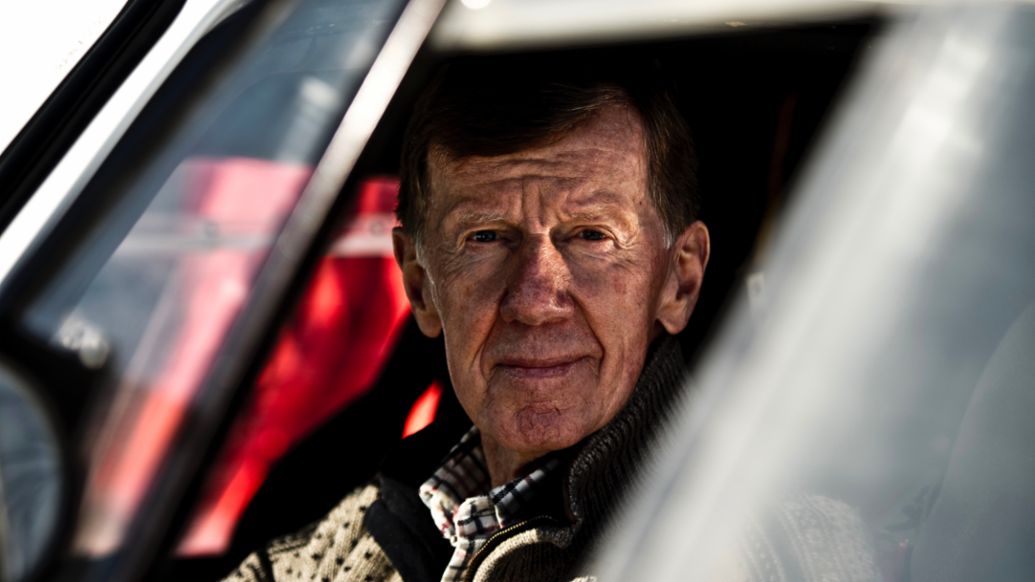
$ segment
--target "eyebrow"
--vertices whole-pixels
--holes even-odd
[[[599,211],[592,210],[586,211],[576,211],[565,215],[566,220],[571,222],[598,223],[612,224],[617,226],[620,231],[627,231],[636,230],[635,223],[637,222],[629,220],[628,213],[624,211],[608,212],[606,208],[618,208],[614,205],[608,205]]]
[[[621,206],[622,196],[610,190],[594,190],[582,195],[573,195],[570,201],[576,206],[583,207],[607,207],[612,206],[616,207]]]
[[[473,224],[499,222],[508,222],[506,215],[504,213],[487,211],[471,210],[464,210],[458,211],[454,210],[446,215],[443,221],[444,225],[449,226],[456,225],[463,227]]]
[[[631,209],[623,206],[623,196],[608,190],[596,190],[581,196],[577,196],[570,200],[570,206],[571,210],[565,213],[568,218],[574,220],[593,220],[621,218],[623,223],[626,223],[625,217]]]
[[[632,226],[625,218],[628,210],[622,206],[623,196],[609,190],[595,190],[581,195],[573,195],[560,210],[565,220],[584,221],[597,221],[607,219],[619,219],[623,225]],[[512,223],[511,217],[505,212],[483,208],[485,205],[478,196],[469,196],[457,200],[447,208],[442,222],[445,229],[466,227],[473,224],[488,223]]]

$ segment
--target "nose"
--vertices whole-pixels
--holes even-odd
[[[510,270],[507,288],[500,307],[503,320],[534,326],[563,321],[572,315],[574,308],[573,301],[569,293],[570,273],[564,258],[549,237],[528,237],[510,259],[514,262]]]

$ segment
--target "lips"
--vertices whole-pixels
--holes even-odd
[[[563,376],[571,372],[575,368],[588,360],[588,356],[567,356],[563,357],[539,358],[510,358],[502,360],[495,365],[496,369],[510,376],[522,379],[543,379]]]

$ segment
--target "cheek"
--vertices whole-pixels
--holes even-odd
[[[482,374],[481,355],[498,316],[498,303],[502,292],[501,283],[502,277],[494,275],[494,271],[485,262],[460,264],[457,260],[435,273],[437,282],[434,288],[435,302],[443,326],[448,366],[456,388],[469,394],[460,394],[465,408],[484,390],[485,379]]]
[[[624,296],[628,295],[629,290],[628,288],[627,279],[623,277],[616,273],[617,276],[613,279],[613,285],[612,290],[616,295],[620,296]]]
[[[574,265],[572,269],[573,291],[577,298],[585,307],[590,318],[607,322],[613,321],[626,329],[635,322],[640,324],[653,300],[653,294],[649,269],[643,265],[630,261],[599,261]]]
[[[651,266],[629,261],[606,264],[598,264],[591,268],[578,270],[574,276],[575,287],[589,325],[604,351],[602,379],[612,378],[615,384],[610,388],[619,400],[630,382],[635,382],[645,353],[656,314],[657,292]]]
[[[447,327],[465,327],[472,319],[476,319],[494,311],[495,305],[501,292],[500,285],[501,278],[497,261],[459,256],[454,256],[440,262],[441,267],[434,272],[433,277],[439,283],[435,285],[436,293],[436,303]]]

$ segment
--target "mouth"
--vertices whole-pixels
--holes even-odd
[[[533,359],[510,359],[499,362],[496,367],[499,371],[509,376],[520,379],[542,379],[560,377],[568,374],[589,358],[584,356],[574,357]]]

